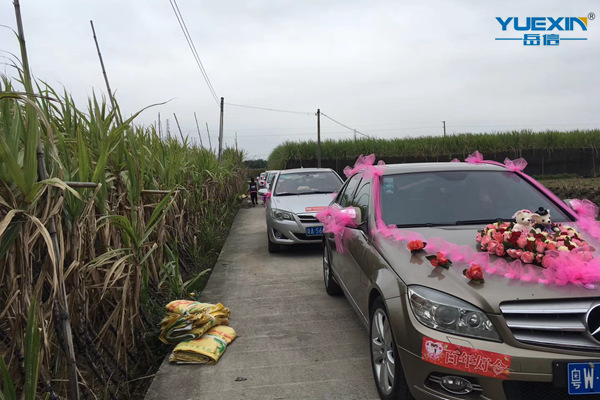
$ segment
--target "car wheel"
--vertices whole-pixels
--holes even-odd
[[[385,400],[398,399],[403,399],[405,400],[414,399],[410,393],[398,354],[390,323],[386,309],[382,300],[378,297],[372,306],[370,322],[370,333],[371,361],[373,374],[378,392],[381,398]]]
[[[278,253],[280,250],[280,245],[272,242],[267,234],[268,245],[268,249],[269,253]]]
[[[337,283],[332,275],[331,267],[331,263],[330,252],[327,245],[323,244],[323,268],[324,280],[325,288],[327,293],[332,296],[341,294],[342,290],[338,283]]]

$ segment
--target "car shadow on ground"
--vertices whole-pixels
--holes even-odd
[[[313,257],[322,254],[323,249],[322,244],[318,243],[319,244],[306,244],[284,245],[280,246],[280,251],[274,254],[270,254],[270,256],[287,257]]]

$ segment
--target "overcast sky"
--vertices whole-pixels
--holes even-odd
[[[521,40],[498,41],[494,38],[523,38],[524,34],[545,32],[516,32],[511,23],[504,33],[496,18],[518,17],[522,26],[526,17],[583,17],[600,12],[598,0],[489,1],[307,0],[212,0],[177,0],[179,8],[217,97],[225,97],[224,144],[234,147],[236,132],[238,146],[246,151],[247,159],[267,158],[273,148],[286,140],[316,140],[316,110],[359,132],[381,138],[442,135],[442,123],[445,119],[448,133],[487,132],[515,129],[587,129],[600,127],[598,92],[600,85],[600,20],[588,20],[588,31],[550,31],[561,38],[588,38],[584,40],[560,41],[559,46],[524,46]],[[130,115],[148,105],[172,99],[169,103],[146,110],[136,121],[140,124],[155,124],[160,113],[164,131],[168,119],[172,133],[176,133],[175,112],[184,132],[199,141],[193,112],[197,114],[204,145],[208,146],[206,122],[216,147],[219,122],[219,107],[194,60],[169,0],[20,0],[31,67],[36,78],[44,80],[57,90],[64,86],[83,110],[92,91],[105,95],[106,91],[89,22],[93,20],[110,82],[123,114]],[[9,53],[18,54],[18,43],[10,29],[0,28],[0,73],[15,76],[8,64]],[[321,127],[322,139],[352,138],[355,133],[322,116]],[[0,24],[16,29],[13,0],[0,0]],[[279,112],[240,107],[231,104],[299,112]]]

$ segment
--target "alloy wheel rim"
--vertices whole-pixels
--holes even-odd
[[[373,317],[371,324],[371,347],[373,368],[376,376],[376,381],[379,388],[384,395],[389,395],[392,391],[395,380],[394,371],[395,373],[395,360],[394,356],[392,334],[387,316],[383,310],[377,309]]]

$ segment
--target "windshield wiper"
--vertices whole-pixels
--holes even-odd
[[[308,191],[304,192],[296,193],[298,195],[302,195],[319,194],[330,194],[334,192],[324,191]]]
[[[397,224],[396,227],[399,228],[404,228],[423,227],[430,227],[443,226],[454,225],[451,223],[416,223],[412,224]]]
[[[284,196],[289,196],[298,195],[298,193],[282,192],[284,193],[281,193],[275,194],[275,197]]]
[[[485,224],[497,222],[512,222],[513,220],[509,218],[510,219],[498,218],[490,218],[489,219],[485,219],[463,220],[457,221],[456,220],[455,225],[470,225]]]

